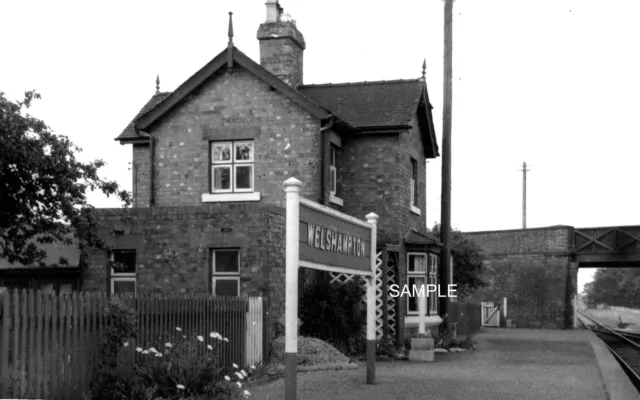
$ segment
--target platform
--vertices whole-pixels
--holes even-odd
[[[485,329],[474,337],[478,349],[461,353],[437,353],[434,363],[397,362],[377,364],[377,385],[365,385],[365,369],[303,373],[298,374],[298,400],[338,399],[343,400],[430,399],[437,400],[531,400],[535,399],[558,400],[631,400],[640,399],[621,369],[592,333],[581,330],[490,329]],[[283,399],[283,380],[252,389],[252,400]]]

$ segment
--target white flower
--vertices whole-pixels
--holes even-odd
[[[186,338],[186,335],[183,335],[183,338]]]
[[[236,382],[237,386],[240,388],[242,388],[242,386],[241,382],[237,381],[239,382]]]
[[[245,372],[246,371],[242,369],[240,372],[245,378],[249,375]]]
[[[143,352],[142,350],[142,354],[149,354],[149,351],[148,350],[144,350]]]
[[[241,373],[237,372],[235,372],[236,376],[238,376],[238,377],[241,381],[244,377]]]
[[[128,341],[126,342],[124,342],[123,346],[126,347],[130,344],[129,343]]]
[[[244,390],[243,394],[246,396],[250,396],[251,394],[248,390]]]
[[[181,390],[183,390],[185,387],[182,385],[179,384],[175,386],[177,387],[177,388]]]
[[[180,327],[176,327],[176,331],[180,331],[181,333],[182,329]]]
[[[257,369],[256,368],[255,365],[251,365],[250,369],[253,370]]]
[[[233,363],[232,366],[237,369],[239,368],[237,364]]]
[[[207,347],[209,350],[213,350],[213,349],[212,345],[208,344]]]
[[[140,347],[136,347],[136,351],[138,352],[142,352],[144,350]]]
[[[215,332],[211,332],[210,335],[211,338],[218,339],[222,339],[222,337],[219,333]]]
[[[161,352],[157,352],[156,355],[156,357],[163,357],[163,354]]]
[[[171,343],[170,342],[166,342],[168,343],[165,343],[165,347],[170,348],[172,348],[173,347]]]
[[[203,336],[199,336],[201,335],[197,336],[197,339],[202,342],[204,341],[204,340]]]
[[[230,377],[225,375],[224,379],[227,381],[230,381],[231,380]]]
[[[154,347],[150,347],[152,348],[149,348],[149,352],[153,353],[157,353],[157,351]]]
[[[225,341],[225,342],[229,342],[230,341],[226,338],[221,339]]]

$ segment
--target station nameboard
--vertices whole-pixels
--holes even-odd
[[[300,201],[299,255],[300,261],[304,261],[335,267],[368,272],[371,268],[371,228],[366,227],[365,223],[356,223],[320,210],[317,206],[312,208],[304,202]]]

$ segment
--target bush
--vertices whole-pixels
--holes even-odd
[[[328,364],[336,364],[349,363],[350,359],[333,346],[317,338],[300,336],[298,339],[297,365],[306,366]],[[272,346],[273,350],[272,355],[271,362],[279,364],[284,364],[285,342],[285,338],[281,336],[274,340]]]
[[[302,336],[315,337],[332,344],[345,353],[349,355],[365,353],[366,345],[366,307],[363,301],[365,290],[360,279],[355,279],[343,284],[331,284],[327,281],[313,282],[306,287],[300,305],[300,316],[302,323],[300,330]]]
[[[145,391],[136,377],[129,373],[129,366],[118,361],[122,348],[128,345],[128,341],[137,334],[137,319],[135,311],[128,307],[119,299],[114,297],[109,302],[104,311],[106,321],[98,365],[92,379],[91,390],[92,400],[129,399],[148,399],[144,395]]]

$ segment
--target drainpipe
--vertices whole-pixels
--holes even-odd
[[[149,207],[155,205],[154,192],[154,181],[153,177],[154,173],[154,161],[155,145],[155,141],[153,137],[149,134],[145,132],[141,132],[136,129],[136,133],[137,133],[144,137],[148,138],[150,145],[150,152],[149,156],[150,164],[149,189]]]

